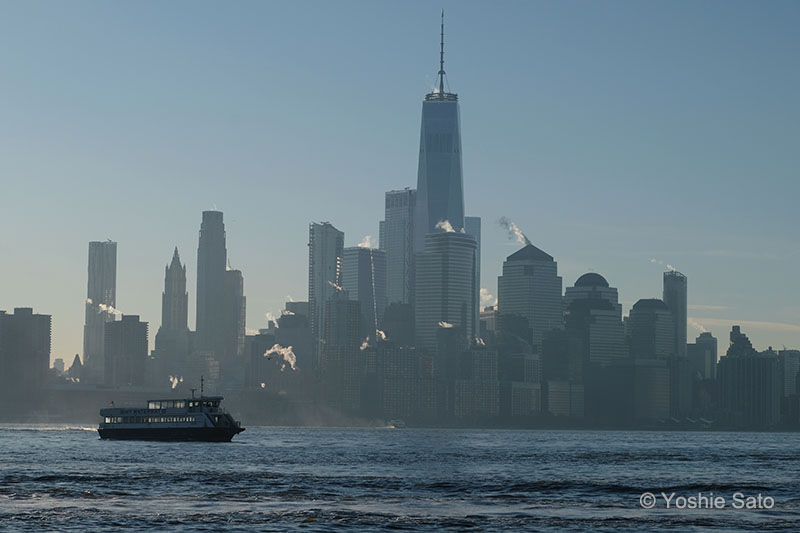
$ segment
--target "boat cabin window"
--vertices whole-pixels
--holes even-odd
[[[160,401],[148,401],[148,409],[164,409],[175,408],[182,409],[186,407],[186,402],[183,400],[164,400]]]

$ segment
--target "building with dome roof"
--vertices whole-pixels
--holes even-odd
[[[617,310],[621,321],[622,307],[618,300],[618,292],[616,287],[610,287],[608,282],[601,274],[590,272],[579,277],[576,281],[573,287],[568,287],[565,289],[564,302],[564,308],[567,309],[573,301],[585,299],[602,299],[607,301]]]

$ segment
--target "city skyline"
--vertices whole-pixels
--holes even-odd
[[[388,5],[348,19],[350,12],[338,14],[343,24],[356,24],[362,17],[399,15],[399,27],[414,27],[413,40],[393,26],[387,44],[378,39],[369,46],[381,59],[384,98],[346,94],[341,83],[328,90],[299,83],[297,99],[313,96],[344,110],[312,108],[344,130],[336,137],[325,127],[315,132],[305,121],[289,130],[289,151],[312,148],[321,165],[286,166],[276,134],[285,122],[264,120],[278,109],[268,103],[249,122],[240,104],[212,102],[212,90],[205,88],[190,98],[186,96],[205,69],[181,69],[165,93],[121,91],[122,106],[109,100],[110,91],[96,101],[82,100],[74,85],[56,99],[45,84],[33,86],[46,73],[12,61],[11,71],[24,98],[0,104],[16,133],[1,153],[0,173],[14,181],[1,205],[11,219],[31,221],[21,232],[4,232],[0,248],[5,257],[26,257],[26,261],[5,261],[1,278],[18,280],[3,287],[2,310],[28,306],[53,317],[53,359],[81,354],[86,242],[109,239],[118,243],[116,308],[158,328],[163,265],[176,245],[188,260],[196,246],[198,213],[216,206],[224,213],[232,265],[246,277],[247,328],[253,330],[266,326],[265,312],[278,313],[287,297],[306,300],[307,228],[311,220],[328,220],[345,234],[345,248],[378,234],[378,221],[383,219],[385,192],[415,185],[420,98],[429,91],[438,60],[438,8]],[[659,79],[652,64],[635,92],[624,94],[621,80],[599,79],[596,87],[608,103],[580,89],[580,79],[591,79],[592,62],[581,63],[558,95],[552,78],[527,76],[533,94],[520,111],[533,122],[508,117],[513,107],[496,100],[484,79],[497,71],[484,54],[523,37],[509,28],[520,26],[509,13],[480,21],[477,5],[447,4],[447,69],[461,97],[466,212],[483,218],[481,285],[494,297],[503,260],[513,251],[497,219],[507,215],[556,260],[566,288],[587,271],[599,272],[618,290],[625,315],[638,299],[661,297],[661,272],[673,264],[690,279],[687,339],[696,338],[703,326],[722,339],[733,324],[741,325],[758,349],[800,345],[800,307],[784,287],[791,284],[800,246],[790,227],[797,158],[788,142],[797,129],[795,98],[781,93],[734,73],[742,64],[716,63],[709,89],[678,84],[680,95],[664,99],[661,111],[646,106],[667,95],[654,89]],[[764,68],[775,87],[796,87],[797,74],[779,70],[783,40],[798,38],[781,33],[799,13],[792,5],[777,3],[758,12],[771,21],[772,41],[756,30],[746,35],[750,55],[736,54],[749,74]],[[260,50],[231,48],[230,54],[198,53],[212,65],[237,65],[222,94],[268,87],[273,97],[288,96],[254,74],[256,67],[244,61]],[[196,151],[223,138],[186,131],[194,111],[210,103],[204,114],[245,147],[223,142],[212,155]],[[735,22],[753,8],[737,3],[717,25],[721,32],[701,49],[709,57],[727,58],[717,47],[731,46]],[[662,51],[666,78],[697,67],[690,45],[671,52],[640,34],[651,50]],[[544,19],[575,31],[588,22],[567,18],[567,7],[517,5],[540,25]],[[724,106],[751,95],[760,112],[739,108],[752,130],[725,130]],[[191,139],[171,153],[134,136],[165,125],[162,142],[182,132]],[[147,112],[138,123],[127,113],[150,100],[179,107],[160,122]],[[132,127],[104,142],[95,136],[106,130],[96,119],[125,116]],[[555,39],[552,31],[544,31],[568,58],[589,51],[590,40]],[[329,50],[327,78],[353,74],[352,88],[360,86],[357,66],[340,56],[333,69]],[[370,124],[376,114],[393,123],[389,139],[376,139],[353,125]],[[228,13],[218,28],[246,30],[244,39],[262,36],[239,15]],[[190,325],[195,323],[197,263],[187,265]],[[155,5],[121,8],[165,40],[164,28],[148,26],[145,16]],[[582,6],[581,13],[602,12],[593,36],[614,27],[606,8]],[[31,158],[38,141],[51,143],[53,166]],[[12,20],[24,27],[37,7],[10,6]],[[130,199],[131,207],[91,189],[104,176],[112,181],[112,197]],[[629,67],[644,56],[629,53],[603,64],[616,68]],[[132,33],[109,41],[141,61],[140,50],[130,48]],[[559,73],[550,63],[523,62],[527,73]],[[332,39],[333,49],[359,57],[358,43]],[[326,7],[306,8],[323,36]],[[602,45],[600,54],[622,46],[636,32],[625,26],[619,42]],[[641,8],[627,5],[623,21],[644,23]],[[377,155],[362,162],[334,152],[357,153],[366,147]],[[592,126],[592,121],[612,124],[613,143]],[[731,90],[717,107],[708,103],[714,88]],[[484,24],[500,41],[493,45],[474,33]],[[189,17],[216,27],[203,6]],[[631,135],[668,140],[656,150]],[[114,76],[98,81],[97,95],[114,88]],[[621,119],[624,111],[644,113],[652,122]],[[704,156],[693,143],[715,132]],[[689,6],[676,7],[710,24],[710,17]],[[97,52],[86,55],[86,65],[95,69],[103,57]],[[40,187],[24,180],[43,180],[53,195],[40,197]],[[31,52],[47,60],[54,51],[45,44]],[[170,197],[159,199],[158,181],[166,180]],[[126,182],[139,178],[142,190],[130,193]],[[67,139],[65,123],[78,127],[79,136]],[[79,49],[102,35],[90,33],[86,40],[72,44]],[[763,125],[763,119],[782,112],[781,120]],[[88,108],[78,115],[70,97]],[[564,110],[577,105],[589,118]],[[328,191],[330,172],[341,182]],[[197,46],[199,35],[188,30],[188,40]],[[776,63],[758,64],[759,52]],[[169,61],[155,59],[154,68],[164,68]],[[707,115],[695,121],[698,103]],[[319,200],[305,188],[320,187]],[[752,150],[732,153],[741,142]],[[67,16],[67,28],[83,23]],[[502,90],[520,95],[514,83]],[[152,81],[135,87],[157,90]],[[81,189],[89,195],[88,205],[82,205]],[[270,158],[256,155],[268,145]],[[24,39],[16,27],[9,38]],[[249,5],[257,13],[271,8]],[[688,132],[702,122],[703,132]],[[128,141],[135,151],[120,150]],[[708,126],[710,116],[722,123]],[[166,16],[178,17],[172,6]]]

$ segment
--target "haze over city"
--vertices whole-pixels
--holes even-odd
[[[177,245],[188,271],[190,324],[194,325],[197,237],[201,211],[217,208],[225,213],[229,261],[244,274],[248,331],[266,326],[265,313],[278,314],[286,299],[307,299],[308,222],[329,221],[345,233],[345,246],[353,246],[369,234],[377,241],[385,191],[416,186],[420,101],[437,81],[440,7],[447,12],[447,82],[460,99],[465,203],[469,214],[483,218],[481,284],[492,304],[503,259],[518,247],[496,221],[504,215],[518,224],[535,245],[555,257],[566,287],[587,271],[601,272],[619,290],[624,315],[639,298],[660,297],[662,271],[672,264],[689,278],[689,338],[706,328],[723,340],[733,324],[740,324],[758,349],[800,345],[800,311],[794,287],[800,248],[795,227],[799,132],[797,4],[728,2],[631,4],[508,2],[492,8],[480,3],[238,3],[221,10],[215,3],[136,3],[117,5],[91,3],[5,3],[0,23],[2,141],[0,145],[1,207],[7,224],[0,241],[3,310],[23,305],[53,316],[52,359],[82,353],[87,241],[111,239],[118,242],[117,308],[151,322],[151,349],[160,317],[163,270]]]

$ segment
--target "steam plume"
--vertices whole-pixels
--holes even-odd
[[[122,311],[119,310],[110,305],[102,304],[104,303],[95,304],[91,298],[86,298],[86,304],[95,306],[98,313],[104,313],[118,315],[123,315]]]
[[[344,289],[339,285],[331,281],[328,281],[328,284],[335,289],[340,292]]]
[[[437,324],[442,328],[453,328],[454,326],[453,324],[448,322],[442,321],[441,321]]]
[[[695,319],[688,316],[687,320],[688,324],[702,333],[708,332],[708,331],[705,327],[705,326]]]
[[[283,361],[284,361],[281,367],[282,372],[288,364],[292,370],[296,370],[296,355],[293,353],[293,346],[283,347],[279,344],[274,344],[271,348],[264,353],[264,356],[268,358],[274,354],[280,355]]]
[[[677,269],[673,265],[666,263],[660,259],[652,258],[648,261],[652,264],[656,264],[664,266],[670,271],[676,271]]]
[[[480,301],[482,307],[488,306],[492,306],[497,305],[497,298],[492,295],[487,288],[480,288]]]
[[[375,248],[373,241],[373,237],[370,235],[365,235],[361,242],[357,244],[358,247],[365,248]]]
[[[498,223],[507,230],[509,240],[516,239],[517,242],[524,245],[530,245],[531,242],[515,223],[508,219],[508,218],[504,216],[499,219]]]
[[[451,223],[447,220],[440,220],[440,221],[436,223],[435,228],[443,230],[448,233],[452,232],[456,232],[455,231]]]

